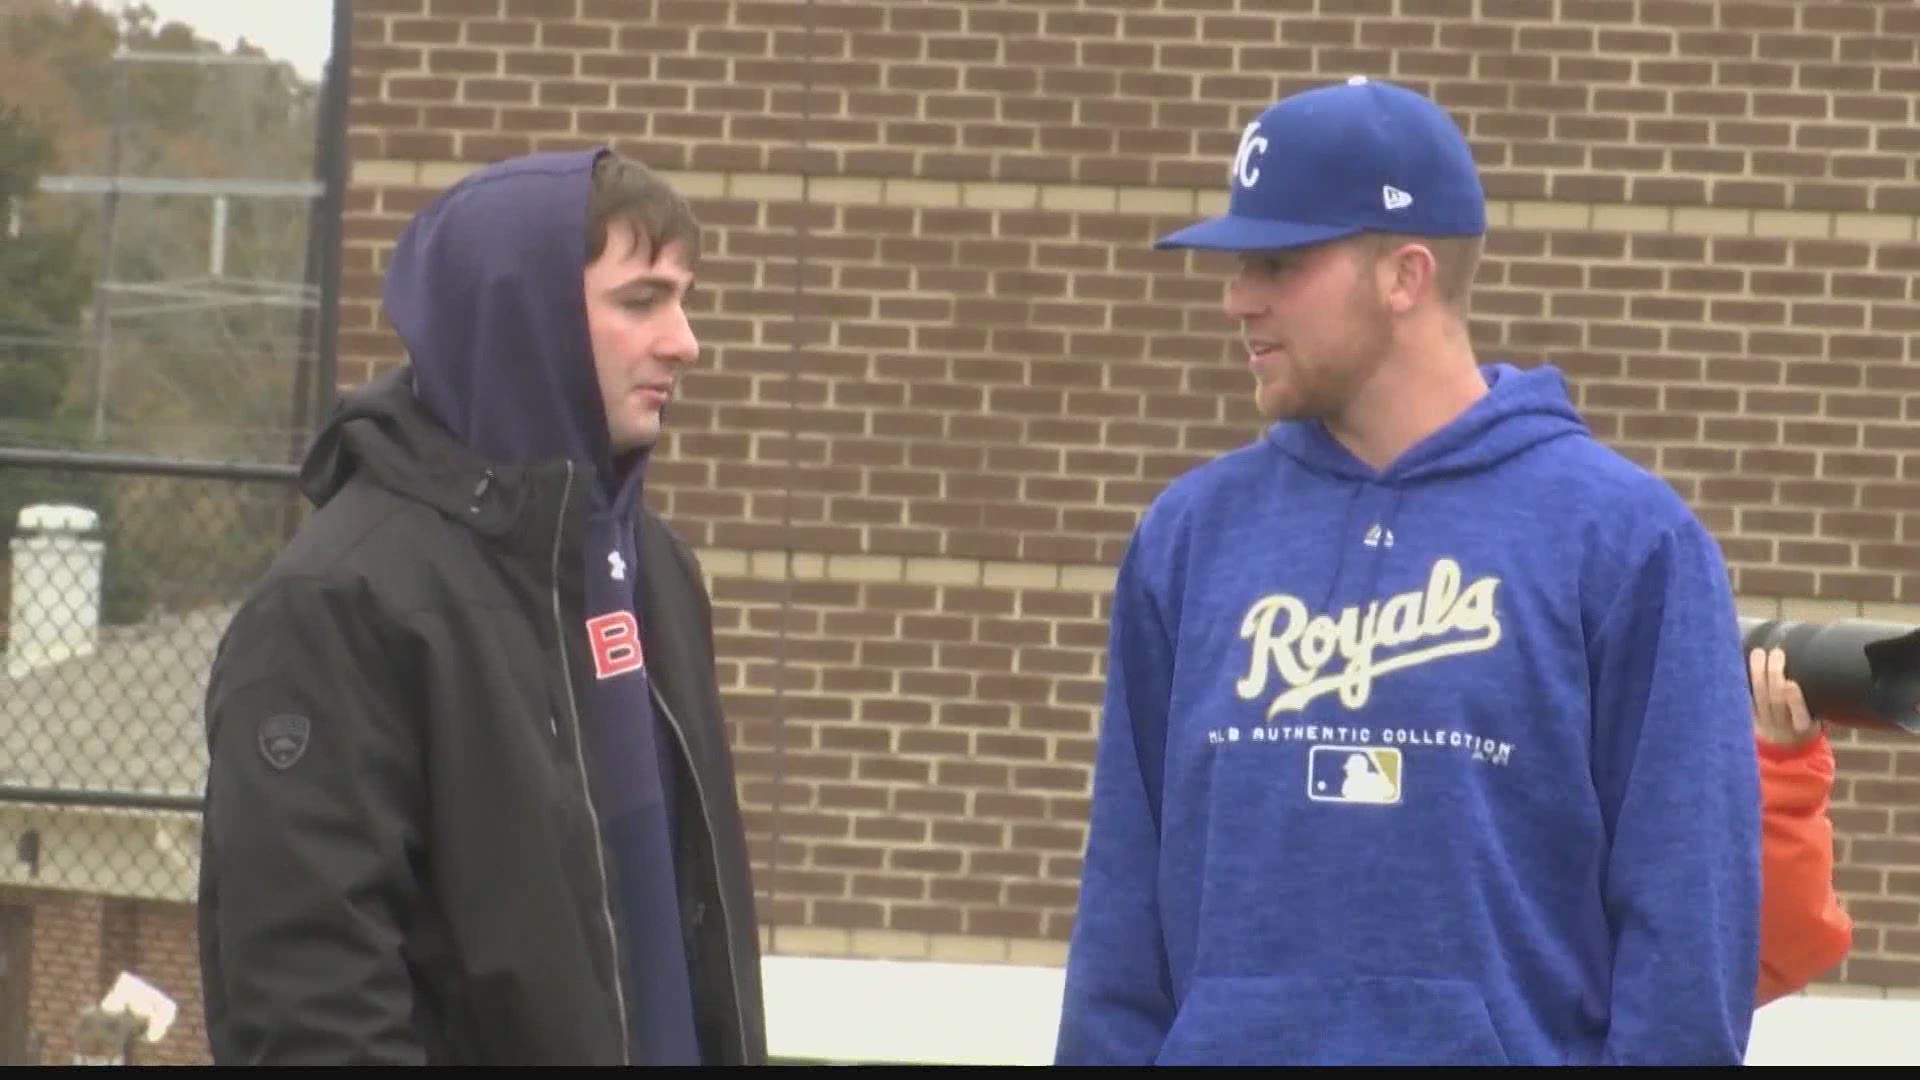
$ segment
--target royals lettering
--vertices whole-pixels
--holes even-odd
[[[1491,650],[1503,634],[1494,602],[1500,579],[1485,575],[1462,588],[1462,570],[1456,561],[1442,557],[1433,564],[1426,587],[1329,614],[1312,615],[1302,600],[1287,594],[1270,594],[1255,601],[1244,617],[1239,636],[1251,642],[1250,666],[1235,687],[1241,698],[1249,701],[1266,693],[1270,674],[1286,685],[1267,707],[1267,717],[1302,708],[1319,695],[1337,691],[1343,705],[1356,710],[1368,702],[1375,678],[1446,657]],[[1337,671],[1326,671],[1336,657],[1341,663]]]

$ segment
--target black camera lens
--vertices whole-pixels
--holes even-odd
[[[1743,658],[1756,649],[1784,649],[1786,676],[1801,686],[1814,719],[1834,724],[1920,735],[1920,627],[1863,619],[1843,619],[1829,622],[1740,619]]]

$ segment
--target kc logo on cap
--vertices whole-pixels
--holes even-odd
[[[1251,188],[1257,183],[1259,176],[1258,160],[1265,154],[1269,140],[1259,135],[1260,122],[1256,120],[1249,123],[1244,130],[1232,168],[1233,175],[1241,187]]]

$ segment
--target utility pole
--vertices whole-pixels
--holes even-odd
[[[103,195],[103,217],[100,261],[96,269],[93,313],[95,337],[95,373],[92,436],[94,443],[105,442],[107,400],[111,371],[111,290],[106,285],[111,278],[116,243],[117,217],[120,196],[119,181],[122,169],[127,71],[127,50],[123,43],[117,48],[112,60],[114,66],[107,188]]]

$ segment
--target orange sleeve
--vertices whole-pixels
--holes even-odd
[[[1833,829],[1828,810],[1835,769],[1832,747],[1824,732],[1796,747],[1785,747],[1757,739],[1762,799],[1762,891],[1759,968],[1755,1008],[1800,989],[1840,962],[1852,944],[1852,921],[1839,902],[1833,883]]]

